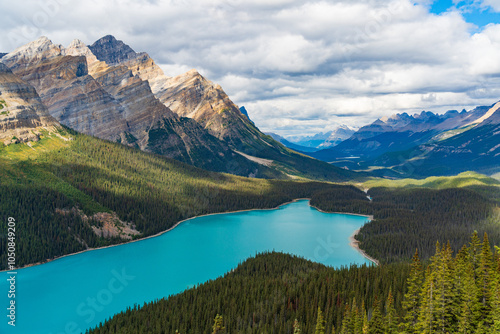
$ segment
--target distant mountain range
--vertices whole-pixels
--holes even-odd
[[[334,129],[334,130],[323,133],[319,133],[315,135],[311,136],[289,136],[285,139],[290,142],[304,147],[312,148],[318,150],[324,149],[332,147],[349,138],[357,131],[345,125],[341,125]]]
[[[35,89],[47,110],[58,122],[80,132],[159,154],[209,170],[255,177],[288,178],[292,176],[326,180],[342,180],[354,176],[350,172],[294,152],[260,131],[229,98],[220,86],[209,81],[194,69],[176,77],[167,77],[146,52],[137,53],[126,44],[109,35],[88,46],[76,39],[67,47],[54,44],[47,37],[42,37],[3,56],[0,61],[8,66],[13,74]],[[0,126],[6,122],[6,117],[0,117]]]
[[[275,133],[269,132],[267,134],[277,141],[281,143],[285,146],[293,150],[300,152],[315,152],[319,149],[299,145],[291,142],[286,139],[283,137]]]
[[[450,175],[455,174],[468,170],[473,170],[491,175],[500,172],[499,104],[487,107],[478,107],[470,111],[450,111],[441,115],[430,112],[423,112],[411,116],[405,113],[379,119],[369,125],[362,127],[348,139],[334,147],[316,152],[309,155],[339,166],[356,170],[371,169],[375,175],[396,177],[411,176]]]

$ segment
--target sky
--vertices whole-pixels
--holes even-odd
[[[449,110],[470,109],[479,105],[491,105],[500,99],[500,0],[422,0],[417,2],[404,0],[351,0],[347,1],[263,0],[244,1],[240,0],[86,0],[25,0],[0,2],[0,52],[8,52],[43,35],[57,44],[68,45],[75,37],[89,44],[109,33],[130,45],[137,52],[146,51],[162,68],[167,76],[174,76],[195,68],[208,79],[221,85],[235,103],[246,108],[251,118],[261,130],[282,135],[308,135],[331,130],[342,123],[355,128],[370,123],[380,117],[405,112],[412,114],[424,110],[443,113]]]

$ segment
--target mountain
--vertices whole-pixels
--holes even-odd
[[[154,96],[148,82],[135,75],[127,67],[119,65],[111,66],[99,60],[81,41],[75,40],[66,48],[54,44],[45,36],[10,53],[1,59],[14,73],[34,86],[51,114],[64,125],[83,133],[137,147],[143,150],[163,155],[210,170],[233,173],[238,175],[266,177],[284,177],[278,173],[234,153],[227,145],[211,135],[196,122],[187,118],[180,117],[165,106]]]
[[[41,101],[35,89],[12,73],[10,69],[2,63],[0,63],[0,142],[6,145],[18,142],[22,142],[29,143],[38,141],[42,137],[56,131],[60,126],[56,120],[50,115],[47,109]]]
[[[300,152],[313,152],[317,151],[317,149],[296,144],[293,143],[289,141],[283,137],[277,134],[273,133],[265,133],[270,136],[275,140],[279,142],[285,146],[293,150]]]
[[[8,53],[0,53],[0,59],[7,54]]]
[[[263,133],[249,120],[231,100],[224,91],[221,86],[208,80],[194,69],[174,77],[167,77],[149,56],[147,53],[137,53],[131,48],[112,36],[105,36],[88,47],[99,61],[111,62],[116,66],[125,66],[141,79],[148,82],[152,91],[158,100],[182,119],[193,120],[212,135],[220,140],[235,152],[263,166],[269,166],[285,175],[292,175],[301,177],[331,180],[343,180],[351,174],[347,171],[332,166],[292,151]]]
[[[393,152],[385,154],[370,162],[371,165],[387,167],[378,171],[378,175],[409,176],[414,175],[419,177],[435,175],[452,175],[469,170],[489,175],[500,173],[500,102],[491,107],[482,109],[488,111],[482,116],[460,128],[448,131],[428,142],[403,152]]]
[[[288,137],[288,141],[298,145],[313,148],[317,151],[323,149],[334,146],[347,139],[351,137],[356,131],[345,125],[342,125],[331,131],[324,133],[319,133],[313,136],[294,136]],[[302,152],[313,152],[313,150],[309,150],[305,151]]]
[[[332,148],[312,153],[317,158],[328,160],[339,166],[345,166],[355,170],[363,170],[370,169],[374,175],[385,177],[425,177],[433,175],[453,175],[470,170],[490,175],[500,172],[499,144],[500,102],[492,106],[481,106],[469,111],[450,111],[441,115],[428,112],[412,115],[400,114],[387,118],[380,119],[371,124],[361,128],[349,139]]]
[[[450,111],[441,115],[423,111],[419,114],[411,115],[404,113],[378,119],[370,125],[362,127],[348,139],[334,147],[316,152],[310,155],[319,159],[335,163],[344,164],[346,159],[363,161],[373,159],[387,152],[403,151],[428,142],[436,136],[447,131],[465,126],[484,115],[489,108],[485,107],[479,107],[471,111],[465,112]]]

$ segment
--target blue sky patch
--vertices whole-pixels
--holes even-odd
[[[430,12],[436,14],[440,14],[448,11],[455,10],[461,12],[465,20],[470,23],[474,24],[481,29],[491,23],[500,23],[500,13],[496,12],[489,7],[484,6],[478,1],[461,1],[456,4],[454,4],[452,0],[438,0],[434,1],[430,7]]]

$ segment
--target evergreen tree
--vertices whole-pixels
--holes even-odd
[[[430,265],[427,269],[427,271],[422,290],[420,298],[420,305],[417,324],[416,325],[416,333],[428,334],[433,332],[435,324],[434,323],[435,283],[434,281],[435,273],[431,271]]]
[[[343,334],[352,334],[352,315],[351,308],[348,306],[350,305],[346,305],[340,333]]]
[[[423,276],[422,265],[419,257],[418,250],[416,250],[412,260],[412,262],[410,274],[407,280],[407,292],[404,297],[404,300],[402,305],[405,313],[404,320],[404,324],[403,329],[408,333],[415,333],[415,328],[417,323],[419,311],[421,290],[422,288]]]
[[[474,279],[474,271],[468,247],[464,245],[457,255],[455,261],[454,283],[456,292],[456,304],[457,306],[456,313],[458,324],[458,333],[472,333],[475,320],[479,311],[478,306],[476,302],[477,290]]]
[[[453,284],[453,259],[450,244],[448,243],[446,247],[443,246],[442,250],[433,258],[432,269],[436,272],[435,279],[435,290],[434,294],[435,298],[435,306],[434,313],[436,320],[436,330],[442,333],[449,333],[456,332],[456,320],[455,316],[456,312],[455,301],[455,296]]]
[[[364,305],[364,301],[362,307],[363,316],[363,320],[362,331],[363,334],[368,334],[369,330],[369,324],[367,312],[365,309]]]
[[[492,280],[494,275],[492,270],[494,266],[493,258],[487,234],[485,233],[482,245],[477,274],[478,295],[479,305],[480,322],[482,321],[484,326],[488,327],[492,324],[491,313],[492,309],[491,302],[491,296]]]
[[[222,333],[226,330],[225,329],[223,322],[223,316],[218,314],[217,314],[214,320],[214,323],[212,327],[212,334],[217,334]]]
[[[294,320],[293,329],[294,329],[293,333],[296,334],[300,334],[301,332],[300,324],[297,319]]]
[[[363,323],[364,305],[364,301],[362,301],[361,308],[357,307],[356,299],[354,297],[353,302],[354,322],[353,328],[353,332],[356,334],[361,334],[363,329]]]
[[[323,314],[320,307],[318,307],[318,312],[316,325],[315,330],[315,334],[325,334],[325,320]]]
[[[385,319],[386,328],[385,333],[389,334],[393,334],[397,333],[397,326],[396,311],[394,305],[394,300],[391,289],[389,289],[389,292],[385,308],[386,308]]]
[[[377,297],[376,296],[373,305],[373,309],[372,316],[369,322],[369,326],[368,333],[371,334],[384,334],[385,332],[384,318],[381,311],[381,306],[379,301]]]

